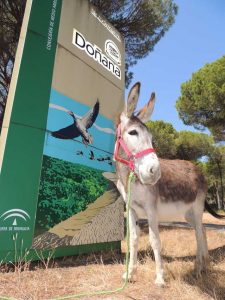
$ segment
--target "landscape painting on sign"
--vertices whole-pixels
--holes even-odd
[[[53,89],[51,93],[45,142],[36,219],[35,236],[33,244],[33,248],[41,248],[101,242],[109,241],[110,235],[114,241],[115,237],[121,238],[121,229],[116,234],[114,228],[121,228],[122,224],[115,224],[115,222],[121,223],[122,219],[118,213],[118,210],[123,211],[122,206],[122,202],[114,186],[104,177],[103,173],[110,173],[114,172],[114,167],[112,159],[112,155],[114,146],[114,123],[100,114],[101,106],[101,99],[94,100],[92,107],[79,103],[60,93]],[[103,236],[97,236],[91,233],[96,230]],[[114,221],[111,225],[107,224],[109,217]],[[103,230],[99,227],[105,228],[108,232],[103,234]],[[81,232],[85,231],[85,235]],[[86,240],[83,240],[84,235]]]

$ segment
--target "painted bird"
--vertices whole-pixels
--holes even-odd
[[[89,154],[89,158],[90,160],[94,160],[95,159],[94,154],[92,150],[90,150]]]
[[[82,155],[83,157],[83,151],[79,150],[76,152],[76,155]]]
[[[93,108],[87,112],[87,114],[81,118],[77,117],[71,110],[67,113],[72,116],[74,123],[66,127],[56,131],[53,131],[51,134],[53,137],[61,139],[73,139],[77,137],[82,136],[82,141],[85,145],[90,144],[93,142],[93,138],[87,131],[94,123],[95,122],[99,112],[99,102],[98,98]]]
[[[104,158],[103,157],[99,157],[98,156],[97,161],[104,161]]]

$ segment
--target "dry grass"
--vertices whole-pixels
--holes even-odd
[[[196,245],[195,238],[193,230],[189,229],[161,228],[162,252],[164,262],[167,286],[164,288],[158,288],[154,285],[155,271],[155,265],[152,259],[152,253],[148,241],[147,227],[143,226],[140,240],[139,263],[137,281],[128,285],[124,292],[105,296],[85,297],[82,299],[99,299],[118,300],[122,299],[149,300],[188,300],[193,299],[202,300],[210,299],[225,300],[225,233],[212,230],[207,230],[207,234],[211,260],[211,264],[207,274],[203,275],[202,279],[196,279],[194,271],[194,261]],[[123,242],[122,249],[122,254],[114,253],[84,255],[77,257],[69,257],[43,263],[34,263],[16,266],[18,267],[1,265],[0,282],[0,295],[13,297],[18,299],[35,300],[51,299],[57,296],[70,295],[86,291],[92,292],[107,289],[113,289],[122,285],[121,275],[124,271],[124,256],[125,246]]]
[[[203,218],[203,223],[215,224],[224,225],[225,225],[225,219],[217,219],[213,217],[213,216],[208,213],[204,213]],[[224,215],[224,212],[219,212],[220,215]]]

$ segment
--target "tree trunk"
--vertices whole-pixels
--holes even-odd
[[[215,183],[214,185],[216,193],[216,198],[217,206],[218,210],[221,210],[223,208],[222,203],[220,196],[219,189],[218,185]]]
[[[223,185],[223,181],[222,168],[219,161],[216,159],[216,163],[218,168],[220,180],[221,192],[221,199],[222,205],[221,209],[224,209],[225,205],[224,207],[224,196]]]

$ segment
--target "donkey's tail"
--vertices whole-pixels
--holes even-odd
[[[205,200],[205,208],[210,214],[216,218],[221,219],[225,219],[225,215],[220,215],[215,212]]]

